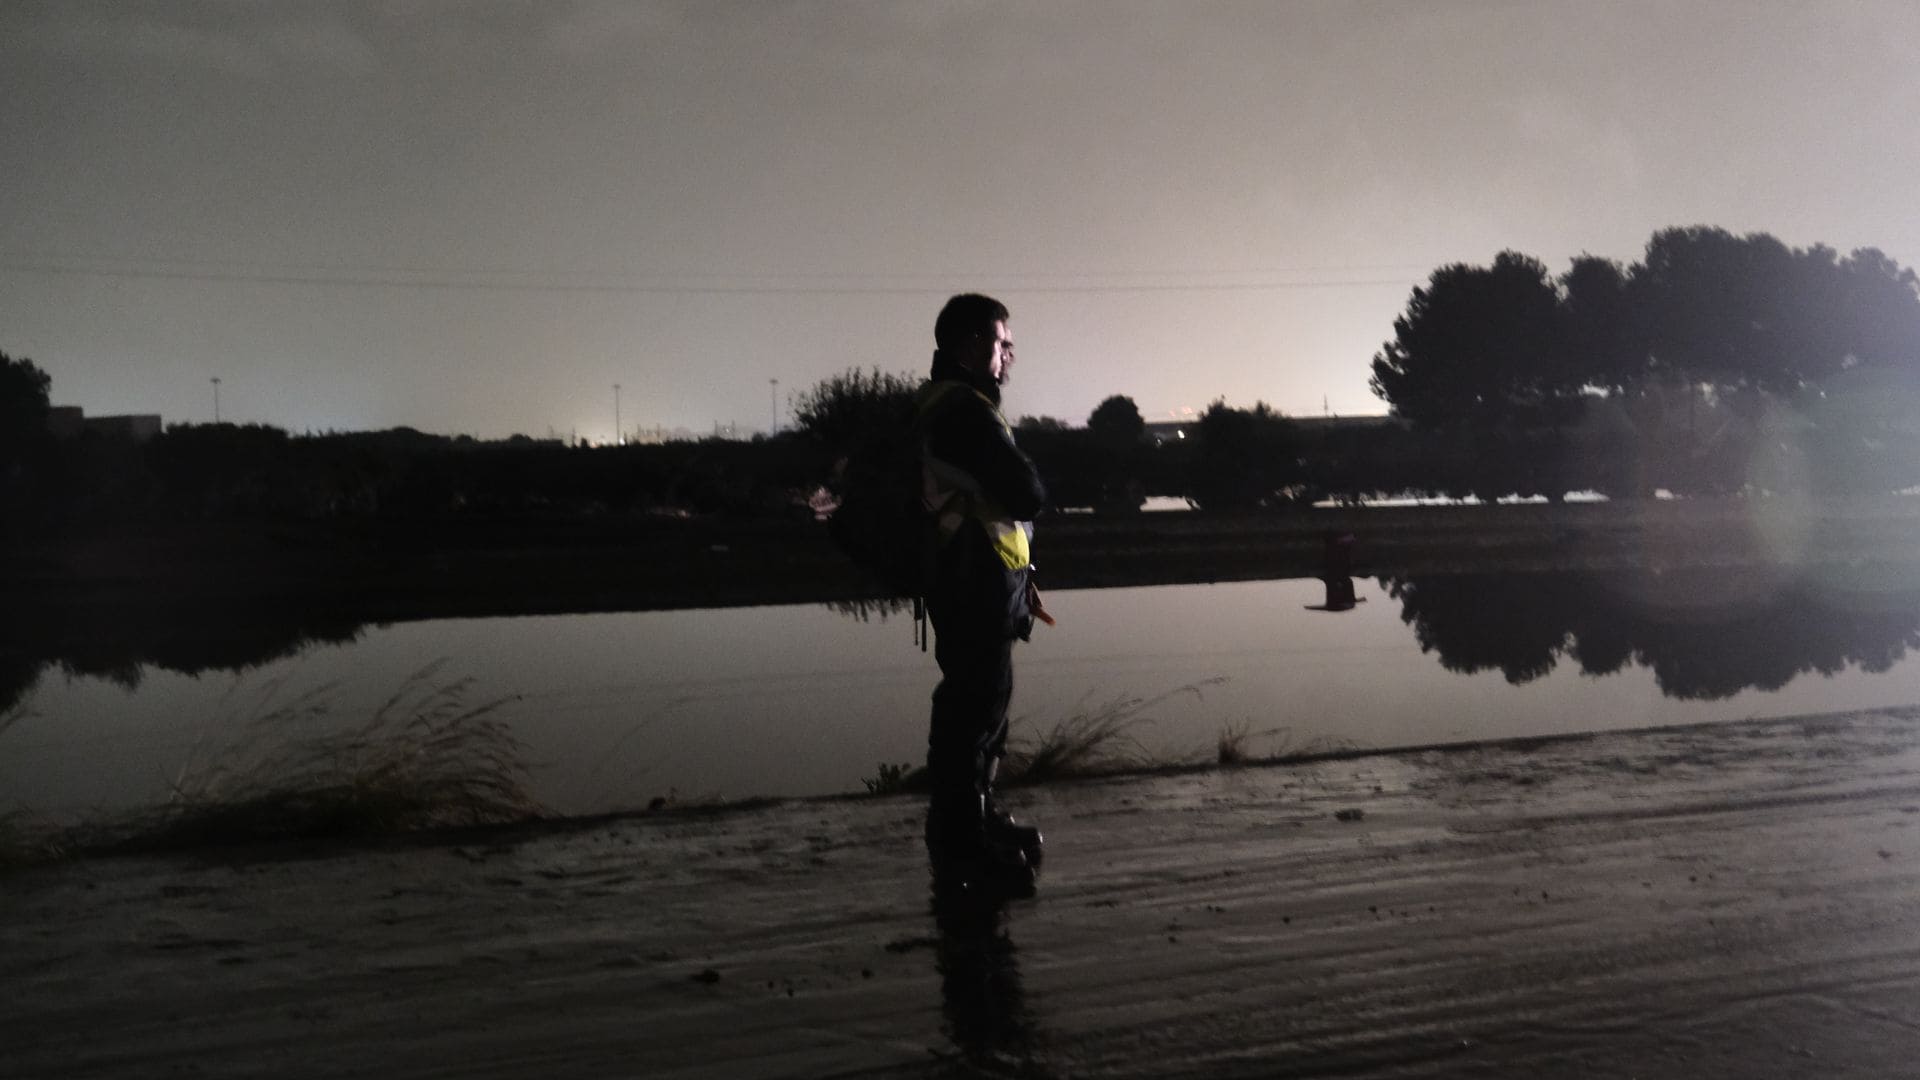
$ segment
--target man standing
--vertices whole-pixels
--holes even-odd
[[[927,599],[942,678],[933,695],[928,761],[931,789],[926,837],[937,886],[965,889],[1030,891],[1040,855],[1039,830],[1017,824],[993,802],[993,781],[1006,746],[1014,641],[1028,639],[1035,616],[1048,619],[1031,581],[1031,523],[1046,495],[1032,462],[1018,448],[998,404],[1015,359],[1004,305],[988,296],[964,293],[949,300],[935,322],[936,349],[930,377],[915,397],[921,441],[924,502],[937,525],[932,581]]]

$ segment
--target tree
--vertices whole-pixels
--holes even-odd
[[[1841,281],[1839,304],[1847,328],[1846,347],[1848,356],[1862,365],[1896,368],[1920,376],[1920,280],[1912,269],[1904,268],[1875,248],[1857,249],[1837,265]]]
[[[49,406],[50,377],[25,357],[16,360],[0,351],[0,534],[10,531],[5,526],[22,527],[26,508],[40,497],[49,480],[50,438],[45,425]]]
[[[1427,287],[1414,289],[1406,313],[1394,322],[1395,335],[1373,359],[1370,387],[1399,414],[1424,426],[1540,419],[1556,403],[1577,397],[1583,380],[1566,366],[1559,342],[1559,295],[1543,263],[1529,256],[1506,250],[1488,268],[1455,263],[1432,272]]]
[[[854,368],[820,381],[796,397],[793,410],[799,429],[834,453],[844,453],[877,431],[898,424],[911,408],[912,399],[920,380],[906,373],[887,373],[875,368],[864,371]]]
[[[1132,399],[1122,395],[1113,395],[1101,402],[1090,415],[1087,426],[1097,441],[1106,446],[1121,449],[1138,445],[1145,435],[1145,423]]]
[[[1534,490],[1551,494],[1564,482],[1616,491],[1732,492],[1790,484],[1808,454],[1827,487],[1883,491],[1906,471],[1920,435],[1906,419],[1920,389],[1920,277],[1873,248],[1859,248],[1843,259],[1823,244],[1796,249],[1765,233],[1739,235],[1704,225],[1663,229],[1649,238],[1643,260],[1630,266],[1583,254],[1556,280],[1530,257],[1504,251],[1488,268],[1456,264],[1440,268],[1413,295],[1372,366],[1371,386],[1395,411],[1446,442],[1449,480],[1485,495]]]
[[[1280,507],[1294,503],[1303,473],[1297,455],[1299,440],[1292,424],[1263,401],[1248,410],[1235,409],[1216,399],[1202,415],[1198,427],[1199,450],[1188,485],[1188,494],[1205,510],[1237,510]]]
[[[1647,350],[1644,320],[1635,306],[1628,270],[1616,261],[1588,255],[1576,256],[1567,272],[1559,278],[1561,364],[1569,382],[1578,381],[1585,388],[1618,392],[1646,376]]]
[[[1777,394],[1793,393],[1841,368],[1846,348],[1835,316],[1840,282],[1833,251],[1819,246],[1799,252],[1764,232],[1739,237],[1723,229],[1694,226],[1661,230],[1649,240],[1643,262],[1634,268],[1632,288],[1647,328],[1651,373],[1728,389],[1751,387]]]
[[[1024,432],[1063,432],[1071,429],[1067,423],[1054,417],[1044,416],[1023,415],[1018,420],[1015,425],[1018,430]]]
[[[21,441],[43,430],[49,408],[50,376],[42,371],[27,358],[15,359],[0,351],[0,441]]]

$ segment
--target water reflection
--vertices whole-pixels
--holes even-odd
[[[1783,578],[1759,572],[1675,571],[1662,574],[1608,575],[1447,575],[1380,578],[1389,595],[1401,602],[1401,620],[1412,627],[1422,651],[1434,653],[1448,670],[1463,673],[1497,670],[1516,686],[1547,676],[1564,657],[1589,676],[1611,675],[1635,663],[1650,669],[1660,690],[1670,697],[1695,700],[1722,699],[1749,689],[1776,691],[1803,673],[1836,674],[1852,666],[1868,672],[1885,672],[1920,643],[1920,589],[1842,587],[1816,580]]]
[[[941,977],[942,1009],[946,1032],[967,1065],[990,1074],[1041,1077],[1051,1075],[1044,1067],[1034,1015],[1028,1004],[1017,959],[1017,948],[1005,924],[1004,902],[934,894],[933,909],[939,935],[935,962]]]
[[[1321,580],[1326,594],[1324,602],[1318,605],[1304,605],[1306,610],[1338,613],[1352,611],[1363,598],[1357,597],[1355,583],[1350,576],[1323,576]]]
[[[148,666],[193,675],[214,670],[240,672],[294,655],[315,644],[346,644],[359,639],[367,621],[276,605],[54,603],[29,601],[8,605],[0,615],[0,715],[9,712],[31,692],[48,669],[56,669],[71,677],[100,678],[130,690],[138,688]]]
[[[1323,537],[1323,558],[1320,579],[1325,590],[1325,601],[1319,605],[1304,605],[1307,610],[1337,613],[1351,611],[1365,598],[1358,598],[1352,572],[1356,539],[1351,533],[1330,532]]]
[[[865,623],[875,621],[885,622],[888,618],[908,614],[911,609],[911,602],[905,599],[888,598],[828,601],[823,606],[839,615]]]
[[[908,635],[903,605],[792,606],[370,623],[326,611],[195,605],[22,610],[0,602],[0,803],[80,816],[147,805],[166,797],[168,778],[244,730],[264,693],[326,688],[332,724],[368,716],[421,666],[443,659],[451,675],[476,675],[481,698],[515,697],[499,716],[528,747],[537,799],[566,814],[638,808],[669,792],[683,800],[857,793],[879,762],[916,761],[924,754],[926,696],[939,674]],[[1920,568],[1891,567],[1845,582],[1747,569],[1683,574],[1347,577],[1357,606],[1336,617],[1311,612],[1327,586],[1315,579],[1062,591],[1052,597],[1065,620],[1021,650],[1019,733],[1040,736],[1097,703],[1206,684],[1206,697],[1178,695],[1129,732],[1153,761],[1211,760],[1223,729],[1284,730],[1292,743],[1379,748],[1899,706],[1920,700]],[[24,707],[33,720],[8,724],[8,709]]]

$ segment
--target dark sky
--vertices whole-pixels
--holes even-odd
[[[411,426],[442,432],[611,435],[616,381],[626,425],[767,427],[771,400],[851,365],[922,371],[938,304],[954,290],[994,291],[1012,306],[1019,358],[1007,410],[1081,422],[1105,395],[1128,393],[1146,413],[1263,400],[1291,412],[1382,412],[1365,386],[1368,365],[1414,285],[1435,266],[1519,248],[1561,270],[1579,252],[1633,259],[1657,227],[1703,223],[1919,261],[1920,5],[1908,0],[1670,2],[1437,0],[904,2],[113,2],[7,0],[0,12],[0,348],[52,373],[56,402],[207,420],[218,375],[225,417],[305,429]]]

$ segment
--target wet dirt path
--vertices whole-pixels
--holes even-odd
[[[128,858],[86,861],[0,877],[0,1076],[832,1076],[836,1075],[1881,1077],[1913,1075],[1920,1056],[1920,710],[1635,733],[1065,785],[1015,795],[1049,833],[1048,874],[1040,897],[996,909],[932,910],[912,798],[808,802],[267,859]]]

